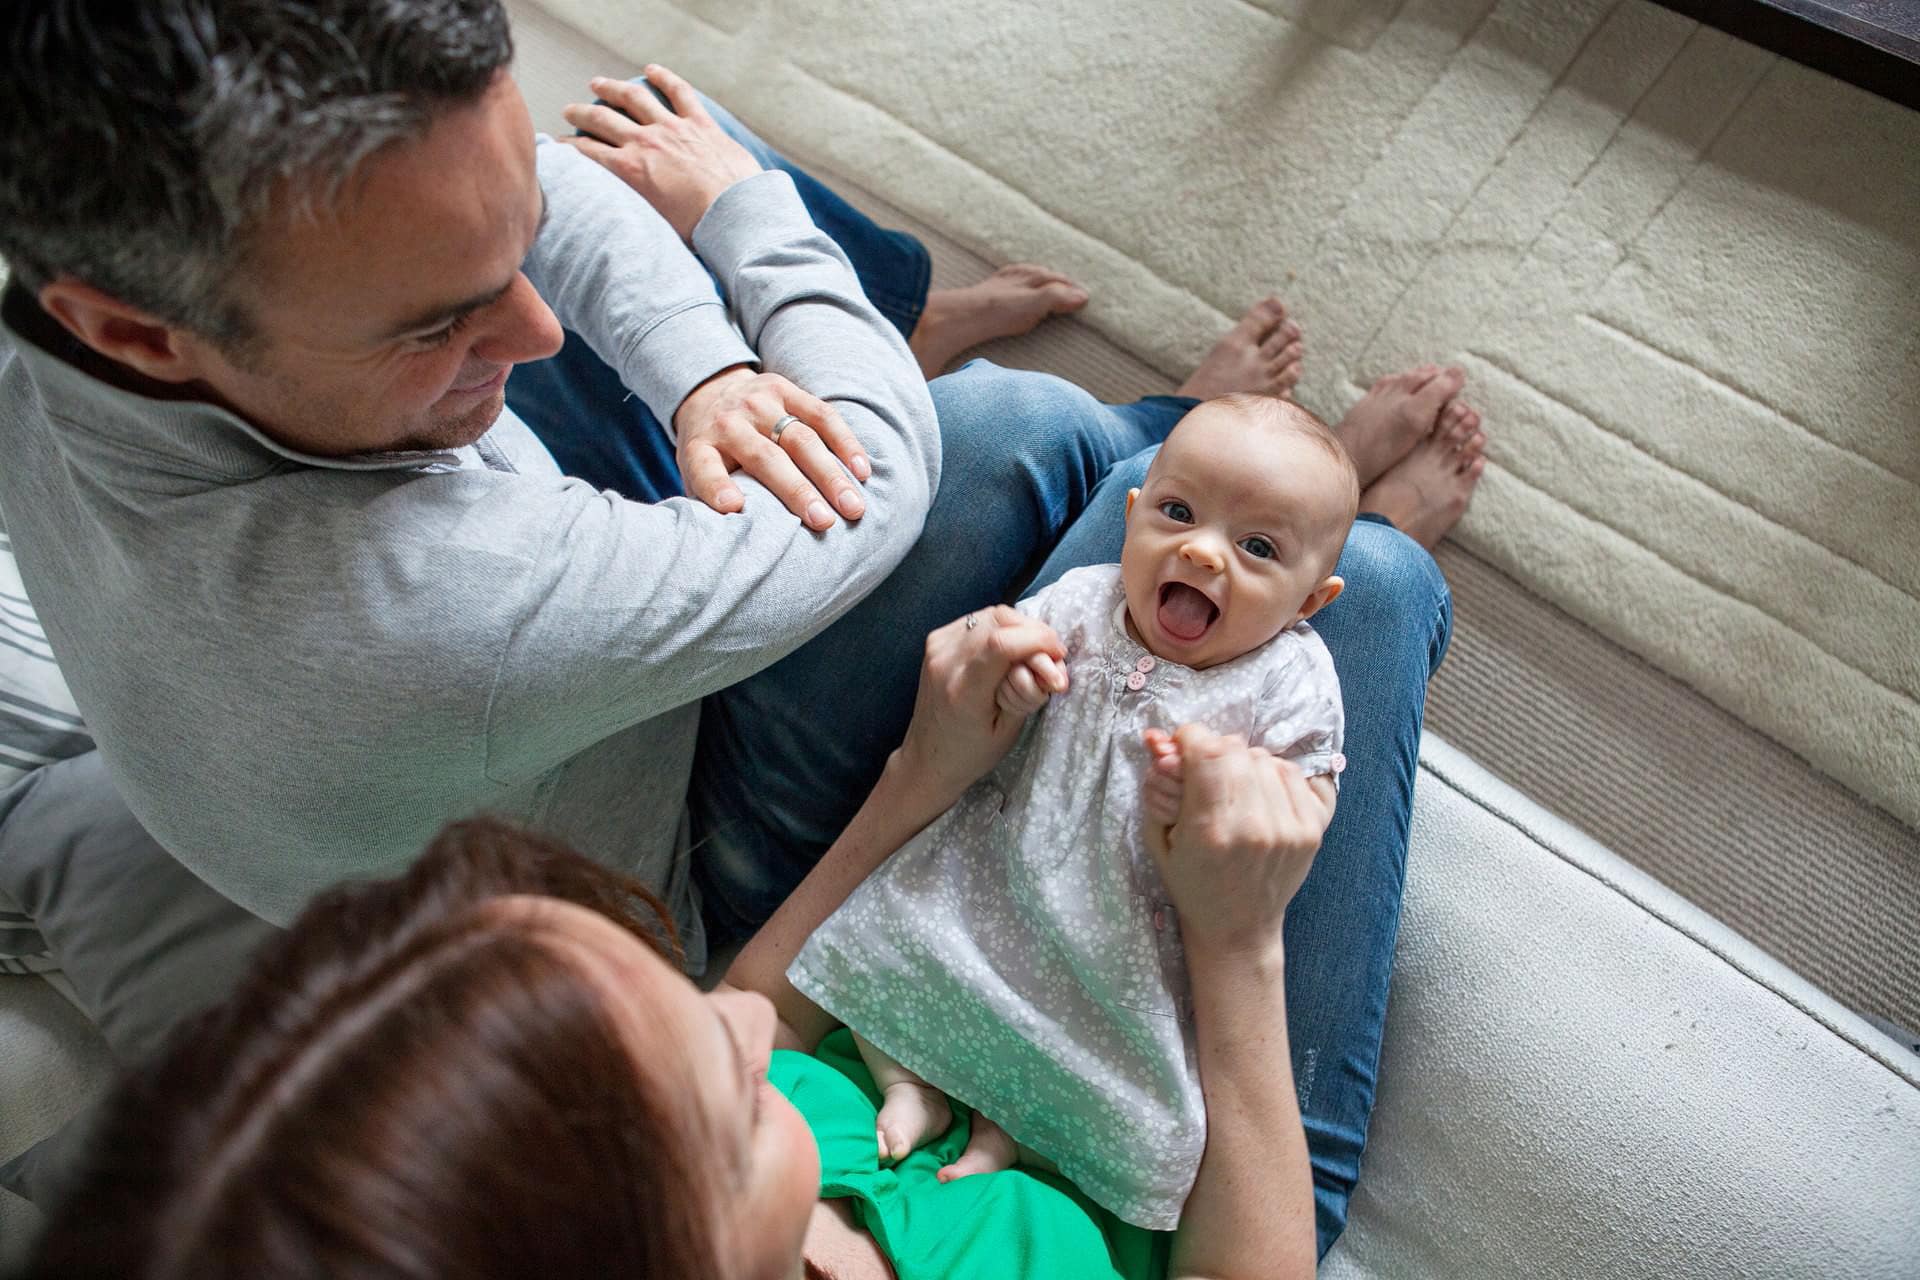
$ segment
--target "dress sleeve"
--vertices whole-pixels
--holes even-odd
[[[1321,638],[1304,626],[1298,632],[1282,638],[1289,652],[1270,674],[1256,709],[1253,743],[1297,764],[1306,776],[1329,775],[1338,783],[1338,774],[1345,768],[1343,704],[1332,658]]]

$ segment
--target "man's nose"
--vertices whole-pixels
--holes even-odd
[[[1180,554],[1183,559],[1209,572],[1216,573],[1223,572],[1225,565],[1225,554],[1214,539],[1203,537],[1193,537],[1186,540],[1180,548]]]
[[[510,288],[490,310],[493,314],[485,331],[475,338],[472,348],[474,356],[492,363],[506,365],[545,359],[560,351],[564,337],[559,321],[524,274],[519,274]]]

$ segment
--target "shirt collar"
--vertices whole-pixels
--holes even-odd
[[[371,452],[337,457],[315,455],[284,445],[228,409],[207,401],[153,396],[124,386],[112,378],[112,364],[84,346],[51,319],[23,287],[9,282],[0,301],[0,323],[29,372],[49,415],[66,427],[133,450],[164,464],[217,478],[244,479],[282,468],[287,463],[343,471],[439,469],[461,466],[461,453],[449,450]]]

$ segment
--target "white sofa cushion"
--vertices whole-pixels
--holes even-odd
[[[1643,1277],[1915,1277],[1920,1268],[1920,1060],[1737,936],[1430,735],[1423,746],[1405,903],[1376,1108],[1348,1230],[1323,1267],[1325,1277],[1586,1277],[1627,1280]]]

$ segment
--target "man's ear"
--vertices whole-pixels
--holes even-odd
[[[1344,590],[1344,580],[1338,576],[1330,575],[1308,596],[1302,607],[1299,620],[1305,620],[1334,600]]]
[[[1141,491],[1138,487],[1129,490],[1127,494],[1125,511],[1123,519],[1130,517],[1136,501]]]
[[[62,276],[42,287],[37,298],[41,308],[86,347],[153,380],[171,383],[186,383],[203,377],[205,344],[187,331],[167,323],[72,276]]]

